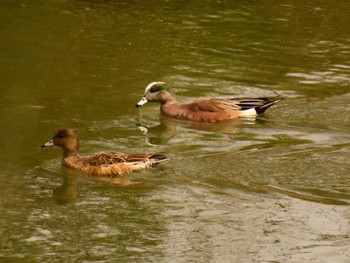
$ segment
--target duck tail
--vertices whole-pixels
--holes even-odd
[[[149,159],[151,160],[152,164],[152,165],[156,165],[164,161],[167,161],[168,159],[168,157],[164,155],[160,154],[156,154],[152,155]]]
[[[268,108],[284,99],[285,99],[285,97],[282,97],[278,98],[259,98],[259,99],[264,101],[264,102],[261,106],[255,107],[257,114],[261,114],[265,112]]]

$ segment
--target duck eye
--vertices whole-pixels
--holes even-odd
[[[64,138],[65,137],[64,133],[60,133],[56,136],[59,138]]]
[[[155,86],[151,88],[150,91],[152,93],[154,93],[159,91],[162,89],[158,86]]]

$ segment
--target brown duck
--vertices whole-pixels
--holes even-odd
[[[136,105],[136,107],[140,107],[148,102],[157,102],[161,103],[160,110],[164,115],[174,118],[199,122],[219,122],[224,120],[248,117],[254,117],[265,112],[269,107],[277,103],[283,99],[282,97],[276,98],[208,98],[199,99],[189,103],[182,104],[177,101],[175,91],[170,86],[163,82],[152,82],[146,87],[144,96]]]
[[[145,169],[154,166],[168,159],[165,155],[146,153],[131,154],[116,152],[100,152],[90,156],[80,156],[78,152],[79,148],[79,142],[75,133],[69,129],[63,128],[56,132],[51,140],[41,146],[41,147],[60,146],[63,150],[63,157],[62,162],[65,166],[97,176],[113,176]]]

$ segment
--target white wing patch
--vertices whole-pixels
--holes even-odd
[[[253,117],[257,116],[257,112],[256,112],[255,108],[253,108],[246,110],[242,111],[243,118],[244,117]]]

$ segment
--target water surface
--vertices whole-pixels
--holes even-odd
[[[3,1],[0,5],[1,38],[0,89],[1,103],[0,118],[1,144],[0,157],[2,161],[0,204],[0,261],[10,262],[245,262],[350,262],[349,220],[350,114],[350,30],[348,24],[350,9],[347,1],[281,1],[170,1],[58,1]],[[159,80],[165,81],[176,89],[179,100],[184,101],[203,96],[275,96],[276,92],[287,98],[256,120],[236,120],[213,124],[200,124],[170,119],[159,115],[158,105],[147,105],[140,110],[134,108],[148,83]],[[86,155],[99,151],[115,150],[128,152],[161,151],[172,157],[169,162],[144,172],[127,175],[127,179],[140,183],[132,186],[117,186],[112,179],[101,181],[60,166],[61,150],[56,148],[40,149],[40,145],[50,139],[55,129],[69,126],[77,131],[81,139],[81,153]]]

